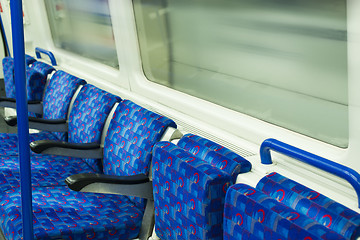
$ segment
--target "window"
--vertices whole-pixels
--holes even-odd
[[[144,73],[149,80],[203,99],[282,127],[340,147],[348,147],[348,97],[346,1],[342,0],[217,0],[133,0],[139,42]]]
[[[46,7],[52,35],[55,46],[100,62],[113,67],[118,68],[118,63],[114,38],[113,33],[109,7],[107,0],[45,0]]]

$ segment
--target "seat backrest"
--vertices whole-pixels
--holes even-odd
[[[121,101],[121,98],[105,91],[90,84],[86,84],[80,91],[74,103],[71,111],[69,117],[69,122],[68,141],[72,143],[100,143],[102,131],[107,117],[115,103]]]
[[[29,66],[29,65],[34,63],[35,61],[36,63],[36,59],[33,57],[29,55],[25,54],[25,61],[27,66]]]
[[[230,175],[232,178],[232,183],[236,182],[237,175],[241,173],[245,173],[250,171],[252,167],[251,163],[247,160],[239,155],[228,149],[220,145],[205,138],[192,134],[185,134],[180,140],[177,145],[201,159],[205,160],[213,166],[218,168]]]
[[[121,101],[121,98],[87,83],[80,91],[74,103],[71,111],[69,117],[68,141],[72,143],[101,143],[101,137],[106,120],[115,103]],[[102,162],[98,159],[83,159],[97,172],[102,172]]]
[[[6,97],[11,98],[15,98],[15,94],[14,77],[14,62],[13,58],[9,57],[5,57],[2,61],[3,67],[4,79],[5,87]]]
[[[56,68],[52,67],[52,66],[40,61],[37,61],[32,64],[31,68],[39,72],[45,76],[46,77],[51,73],[56,70],[54,69]]]
[[[305,186],[274,172],[269,174],[260,180],[256,187],[259,191],[289,207],[300,214],[305,215],[316,222],[327,227],[328,228],[349,239],[355,239],[360,236],[360,214],[329,198]]]
[[[155,220],[155,227],[157,235],[162,239],[222,239],[222,234],[223,214],[226,190],[235,180],[239,173],[251,170],[251,163],[230,150],[207,139],[191,134],[187,134],[178,142],[177,146],[169,142],[162,142],[155,145],[153,156],[153,177],[154,197],[156,213]]]
[[[77,89],[81,85],[86,84],[86,81],[82,79],[76,77],[63,71],[59,70],[53,75],[48,84],[45,90],[43,101],[43,119],[66,119],[70,104],[71,100]]]
[[[103,161],[104,165],[104,173],[110,175],[115,175],[122,176],[138,174],[149,174],[149,167],[152,155],[152,149],[155,143],[159,141],[167,128],[170,127],[176,128],[176,124],[171,120],[148,110],[128,100],[123,100],[118,106],[110,123],[104,146],[104,157]]]
[[[44,91],[46,83],[46,76],[34,69],[27,66],[26,71],[26,79],[27,99],[28,101],[36,100],[41,101],[43,98]]]

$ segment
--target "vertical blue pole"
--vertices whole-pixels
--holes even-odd
[[[31,177],[29,141],[28,112],[26,92],[25,63],[24,29],[23,28],[23,19],[22,0],[11,0],[11,15],[14,56],[14,71],[16,91],[16,101],[18,124],[19,157],[20,165],[21,189],[22,216],[23,226],[23,239],[28,240],[33,239],[32,201]]]

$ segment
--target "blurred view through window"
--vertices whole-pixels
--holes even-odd
[[[114,38],[113,33],[109,7],[107,0],[45,0],[46,7],[52,35],[55,46],[97,61],[113,67],[118,68],[118,63]]]
[[[340,147],[348,147],[348,107],[347,46],[346,0],[340,0],[172,0],[133,0],[144,73],[149,80],[209,101],[239,112]]]

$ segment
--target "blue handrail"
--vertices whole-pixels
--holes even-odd
[[[28,113],[27,100],[25,81],[25,53],[24,38],[23,19],[22,0],[10,0],[11,8],[11,13],[12,31],[14,55],[14,65],[16,93],[16,105],[18,121],[18,131],[19,151],[20,173],[21,195],[22,216],[23,230],[23,237],[25,240],[29,240],[33,239],[32,201],[31,175],[29,140]]]
[[[55,58],[52,52],[38,47],[36,47],[35,50],[37,58],[41,59],[39,58],[41,58],[41,53],[45,54],[50,58],[51,62],[51,63],[53,66],[57,66],[57,63]]]
[[[360,209],[360,174],[354,170],[350,168],[329,160],[308,152],[274,139],[267,139],[261,144],[260,149],[261,164],[272,164],[272,162],[270,150],[283,154],[323,170],[346,180],[352,185],[356,192],[358,197],[358,204]]]

